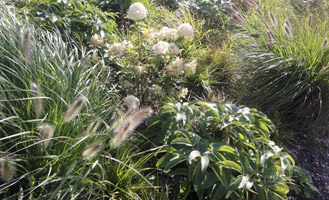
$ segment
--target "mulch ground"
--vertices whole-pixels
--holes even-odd
[[[298,144],[291,150],[295,157],[296,164],[304,167],[308,171],[312,178],[314,184],[320,192],[320,194],[314,194],[311,200],[329,200],[329,130],[325,130],[319,131],[322,133],[318,135],[317,134],[316,138],[311,139],[305,134],[296,137]],[[290,197],[289,199],[299,200],[306,199],[301,197]]]

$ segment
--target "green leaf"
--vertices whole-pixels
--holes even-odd
[[[192,160],[196,158],[197,157],[201,156],[201,153],[197,150],[192,151],[189,155],[188,161],[191,165]]]
[[[172,155],[168,153],[166,154],[160,158],[156,164],[157,167],[160,168],[165,166],[170,160],[173,156],[174,155]]]
[[[206,171],[208,167],[209,163],[209,158],[206,156],[202,156],[201,159],[201,170],[203,175]]]
[[[170,160],[165,166],[164,170],[167,171],[169,170],[176,165],[186,160],[186,157],[181,155],[178,155],[173,158],[171,159]]]
[[[259,119],[256,121],[256,124],[259,128],[268,133],[270,133],[269,129],[268,129],[266,124],[262,121]]]
[[[239,155],[239,159],[243,169],[243,171],[245,174],[249,174],[251,170],[251,167],[249,162],[249,158],[248,156],[244,154],[245,155]]]
[[[229,190],[235,190],[239,189],[242,182],[242,178],[244,177],[240,177],[238,178],[232,182],[229,186]],[[244,186],[243,184],[242,188]]]
[[[202,186],[203,189],[207,189],[214,185],[215,183],[218,179],[216,176],[216,174],[212,171],[208,173],[207,173],[205,177],[204,182]]]
[[[236,163],[236,162],[228,160],[223,161],[219,162],[219,164],[226,168],[231,169],[233,169],[241,173],[242,171],[242,170],[241,166]]]
[[[187,138],[178,138],[174,139],[171,143],[171,145],[176,144],[182,144],[188,146],[192,146],[192,145],[191,141]]]
[[[216,200],[223,199],[227,193],[228,192],[225,186],[221,184],[217,184],[215,187],[215,191],[211,199],[212,200]]]

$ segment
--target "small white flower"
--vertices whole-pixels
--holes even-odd
[[[128,13],[128,18],[135,21],[137,20],[141,20],[145,18],[146,18],[146,17],[148,13],[147,9],[144,6],[144,5],[138,2],[137,2],[133,4],[132,4],[129,9],[127,15]]]
[[[168,52],[169,44],[168,42],[163,41],[159,41],[158,43],[153,46],[154,53],[157,55],[162,55],[167,53]]]
[[[180,99],[185,98],[187,96],[188,92],[188,88],[183,88],[180,90],[179,97]]]
[[[132,95],[127,95],[129,96],[125,97],[123,101],[124,101],[124,106],[125,104],[128,108],[132,108],[135,109],[139,107],[140,103],[139,99]]]
[[[124,50],[125,52],[126,46],[124,43],[115,43],[111,45],[108,50],[110,56],[115,56],[123,54]]]
[[[173,28],[164,27],[160,30],[159,35],[160,39],[165,39],[176,40],[178,36],[177,34],[177,30]]]
[[[179,36],[184,37],[189,40],[192,40],[194,36],[194,31],[191,25],[187,23],[183,23],[185,24],[181,24],[178,28],[178,31],[177,32]]]
[[[100,35],[96,34],[92,36],[91,39],[91,44],[95,47],[102,47],[104,45],[104,41],[102,37]]]
[[[177,44],[171,43],[170,43],[168,47],[169,53],[175,55],[179,54],[180,53],[180,49],[175,45]]]

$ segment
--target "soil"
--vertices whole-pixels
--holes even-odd
[[[313,180],[313,183],[317,188],[320,192],[320,194],[314,193],[311,199],[314,200],[329,200],[329,130],[322,129],[320,134],[318,134],[313,140],[306,134],[301,135],[297,137],[298,145],[294,148],[289,150],[295,155],[296,166],[297,165],[303,166],[306,169]],[[307,198],[303,197],[291,197],[288,199],[295,200],[302,200]]]

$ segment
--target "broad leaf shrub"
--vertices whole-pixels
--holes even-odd
[[[92,35],[99,34],[105,35],[117,31],[117,26],[116,21],[117,15],[106,6],[103,1],[85,1],[69,0],[65,1],[47,0],[42,0],[40,1],[27,2],[19,9],[19,13],[25,17],[27,15],[29,19],[40,27],[46,29],[51,30],[55,27],[59,29],[63,35],[70,35],[76,40],[86,45]]]
[[[328,91],[328,72],[329,56],[328,40],[329,32],[327,28],[328,24],[328,11],[324,12],[320,12],[304,9],[304,12],[297,12],[296,4],[292,5],[287,1],[282,0],[278,1],[269,0],[258,2],[249,0],[242,3],[240,8],[233,4],[225,7],[225,8],[231,16],[232,21],[241,32],[235,35],[237,51],[239,55],[239,59],[245,63],[246,74],[245,78],[249,80],[250,95],[245,98],[245,102],[250,105],[257,106],[269,113],[275,110],[284,114],[286,120],[297,122],[301,122],[304,126],[309,124],[306,121],[313,122],[318,119],[327,120],[329,100]]]
[[[144,165],[149,159],[153,152],[145,154],[136,148],[137,140],[131,143],[122,144],[134,130],[144,120],[152,113],[151,108],[141,108],[137,106],[128,109],[122,115],[114,110],[120,109],[120,102],[116,97],[109,74],[100,61],[92,64],[89,58],[94,52],[87,52],[71,42],[65,42],[58,30],[53,33],[33,30],[33,27],[26,27],[7,7],[0,3],[0,132],[0,199],[95,199],[99,198],[108,199],[119,197],[129,199],[149,199],[148,195],[155,191],[152,185],[142,173]],[[137,157],[136,152],[141,153]]]
[[[215,101],[209,103],[197,100],[189,103],[178,103],[173,99],[169,99],[167,104],[162,107],[159,116],[150,121],[149,132],[154,134],[149,137],[154,144],[162,144],[166,145],[158,154],[159,159],[156,166],[162,169],[167,176],[164,182],[169,185],[171,192],[171,199],[191,199],[196,194],[198,199],[250,199],[286,199],[290,184],[298,188],[294,181],[292,171],[296,170],[294,160],[291,156],[270,140],[270,136],[275,127],[269,119],[261,112],[244,106],[237,106],[233,104],[221,104]]]

